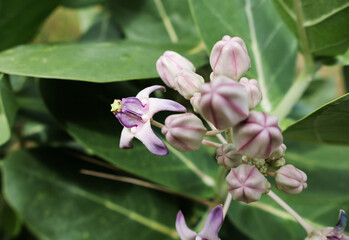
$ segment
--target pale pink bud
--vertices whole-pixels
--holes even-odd
[[[242,155],[238,153],[237,152],[235,146],[232,144],[224,144],[216,150],[216,157],[218,164],[223,166],[226,169],[228,169],[239,166],[241,163],[242,159]]]
[[[275,116],[268,115],[263,112],[251,111],[249,117],[244,121],[234,127],[234,143],[236,147],[238,152],[247,156],[251,158],[269,158],[270,154],[274,151],[279,147],[280,147],[283,141],[281,130],[278,126],[278,118]]]
[[[199,103],[201,98],[201,93],[197,92],[198,93],[194,93],[193,97],[190,100],[191,105],[192,105],[194,110],[196,113],[200,113],[199,107]]]
[[[250,79],[250,80],[244,77],[242,78],[241,78],[239,82],[243,85],[245,86],[249,99],[249,107],[251,111],[253,109],[261,102],[262,98],[262,94],[259,87],[257,80],[253,79]]]
[[[210,59],[210,64],[213,70],[215,76],[223,75],[237,81],[238,79],[248,71],[251,66],[251,62],[248,54],[246,46],[244,42],[241,38],[237,37],[224,36],[222,40],[217,42],[214,46],[211,52]]]
[[[285,152],[287,148],[285,144],[283,144],[274,151],[273,152],[270,156],[269,159],[275,161],[273,160],[277,160],[281,158],[285,155]]]
[[[266,189],[266,184],[265,177],[260,173],[256,167],[246,164],[242,164],[236,168],[232,168],[229,174],[227,175],[226,180],[228,186],[228,190],[232,195],[234,200],[242,201],[243,202],[248,203],[259,200],[262,194]]]
[[[185,98],[189,100],[192,96],[193,98],[194,93],[198,92],[201,85],[204,84],[204,78],[190,70],[184,69],[178,73],[175,78],[175,87],[180,94]]]
[[[296,194],[300,193],[303,189],[307,188],[307,178],[306,174],[302,171],[293,166],[293,165],[288,164],[284,166],[283,166],[278,170],[277,171],[275,180],[276,182],[276,186],[278,189],[290,194]]]
[[[219,76],[209,83],[204,84],[200,87],[201,97],[199,105],[200,112],[206,120],[210,121],[216,128],[222,130],[235,125],[239,123],[248,117],[249,110],[248,107],[248,98],[247,93],[244,86],[239,83],[232,81],[228,78],[224,76]]]
[[[165,53],[157,60],[156,64],[156,68],[159,75],[166,85],[170,87],[175,89],[176,87],[175,83],[174,83],[176,75],[181,71],[181,70],[186,69],[190,71],[195,71],[195,67],[194,66],[189,60],[177,53],[173,51],[165,51]]]
[[[181,151],[197,150],[201,147],[201,143],[206,132],[206,129],[203,124],[201,120],[195,115],[191,113],[186,113],[182,114],[177,114],[168,116],[165,121],[165,125],[162,129],[162,133],[165,135],[166,139],[172,146]]]

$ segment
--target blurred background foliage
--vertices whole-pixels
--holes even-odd
[[[155,61],[166,49],[175,50],[189,58],[208,81],[210,72],[208,55],[213,44],[225,34],[242,37],[246,42],[252,61],[252,68],[247,76],[262,81],[268,92],[262,108],[270,113],[276,107],[303,68],[302,45],[297,29],[297,20],[291,0],[240,0],[236,1],[182,0],[0,0],[0,115],[0,155],[1,183],[0,206],[0,239],[115,239],[177,239],[174,224],[177,212],[181,209],[191,227],[200,226],[200,217],[206,214],[208,209],[222,200],[211,182],[219,178],[213,150],[205,147],[195,152],[182,153],[169,146],[171,153],[165,157],[153,156],[138,141],[133,150],[119,150],[118,145],[121,126],[109,111],[109,105],[114,99],[135,95],[140,89],[155,84],[162,84],[155,69]],[[279,195],[284,199],[312,224],[319,228],[335,225],[339,208],[349,212],[348,164],[349,148],[348,96],[349,76],[349,31],[349,3],[345,0],[334,1],[330,4],[325,0],[300,1],[304,15],[303,25],[318,71],[301,99],[296,103],[288,117],[281,122],[288,145],[286,160],[307,172],[309,180],[308,189],[298,196]],[[265,196],[261,201],[250,205],[233,202],[220,234],[221,240],[236,239],[302,239],[306,234],[290,216]],[[189,103],[169,88],[166,93],[154,93],[158,97],[171,98],[189,107]],[[148,183],[159,185],[160,191],[143,187]],[[168,114],[158,114],[155,119],[163,121]]]

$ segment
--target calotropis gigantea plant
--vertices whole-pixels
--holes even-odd
[[[189,111],[174,101],[148,97],[150,93],[164,87],[158,86],[149,87],[143,90],[134,97],[125,98],[120,100],[116,99],[112,105],[112,112],[124,127],[122,132],[120,144],[120,148],[132,148],[131,140],[135,137],[142,141],[149,151],[157,155],[166,155],[168,151],[166,145],[151,129],[151,124],[161,129],[168,143],[180,151],[190,151],[199,149],[202,144],[215,148],[217,152],[217,164],[224,166],[220,169],[226,177],[225,182],[219,182],[217,186],[226,185],[226,199],[223,206],[217,206],[208,215],[206,224],[201,232],[196,233],[187,227],[182,212],[178,213],[176,224],[177,231],[182,240],[219,240],[218,232],[232,200],[240,201],[248,204],[259,200],[263,195],[267,195],[289,212],[302,226],[306,230],[308,239],[348,239],[343,232],[346,220],[345,212],[341,212],[340,221],[334,229],[325,233],[313,227],[300,216],[271,190],[270,178],[275,178],[275,188],[289,194],[297,194],[307,188],[307,175],[301,170],[290,164],[286,164],[285,156],[286,146],[283,142],[282,132],[278,124],[278,117],[256,110],[263,97],[257,80],[243,77],[251,66],[251,61],[244,41],[238,37],[225,36],[215,44],[210,55],[210,64],[213,70],[209,82],[205,83],[202,77],[195,73],[193,64],[187,59],[175,52],[167,51],[158,60],[156,65],[159,75],[166,85],[174,89],[192,104],[193,110]],[[153,116],[156,112],[164,110],[182,112],[186,113],[171,115],[165,120],[165,125],[154,120]],[[217,136],[218,142],[206,139],[210,136]]]

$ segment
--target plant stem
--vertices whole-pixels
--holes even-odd
[[[228,193],[224,204],[223,207],[223,219],[224,219],[229,209],[230,204],[232,200],[232,194],[230,193]]]
[[[222,145],[223,144],[221,144],[214,142],[204,139],[202,140],[202,144],[213,147],[218,148]]]
[[[213,129],[215,130],[207,131],[205,134],[205,136],[214,136],[221,133],[223,131],[221,131],[217,129]]]
[[[273,115],[277,115],[279,118],[279,122],[280,122],[287,116],[294,106],[299,100],[309,85],[312,79],[312,74],[306,73],[304,70],[298,77],[287,92],[280,103],[277,106],[272,113]]]
[[[158,122],[153,119],[151,119],[151,123],[152,125],[161,129],[165,126],[161,123],[159,122]]]
[[[227,142],[223,136],[222,137],[222,133],[221,135],[220,133],[215,136],[220,140],[222,144],[226,144]],[[216,130],[217,130],[213,124],[207,121],[206,121],[207,123],[213,131]]]
[[[308,223],[295,211],[285,202],[272,191],[269,191],[268,196],[270,197],[278,204],[283,208],[298,221],[299,224],[304,228],[308,235],[317,230],[314,228]]]

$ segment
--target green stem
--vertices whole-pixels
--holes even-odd
[[[281,101],[273,111],[272,114],[278,116],[280,122],[287,116],[294,106],[299,100],[309,85],[312,79],[312,74],[310,74],[305,71],[304,70],[297,78]]]

